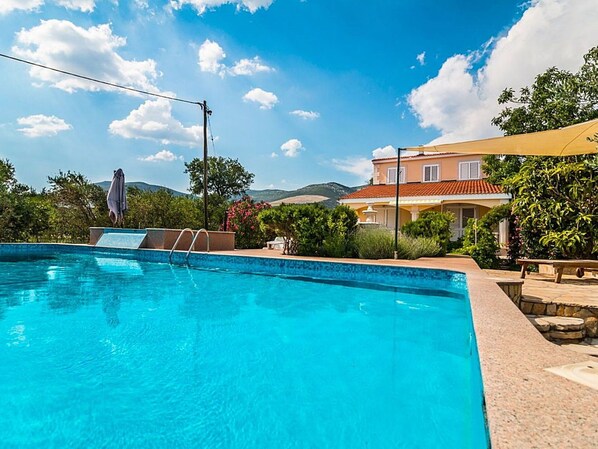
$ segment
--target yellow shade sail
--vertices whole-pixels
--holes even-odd
[[[485,139],[448,144],[428,146],[411,147],[405,149],[410,151],[441,152],[472,154],[496,154],[530,156],[534,155],[541,156],[569,156],[585,154],[598,153],[598,142],[587,140],[598,134],[598,119],[554,130]]]

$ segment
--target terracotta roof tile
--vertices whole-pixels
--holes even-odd
[[[419,197],[457,195],[490,194],[496,194],[503,193],[501,187],[491,184],[484,180],[470,180],[466,181],[450,181],[423,183],[414,183],[400,184],[400,197]],[[343,197],[340,199],[380,198],[395,197],[395,184],[389,184],[387,185],[371,185]]]

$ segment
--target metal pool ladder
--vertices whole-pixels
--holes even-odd
[[[186,253],[185,257],[185,261],[188,265],[188,259],[197,239],[201,232],[204,232],[206,235],[207,253],[210,249],[210,238],[209,234],[207,230],[203,228],[199,230],[195,233],[191,228],[186,228],[181,231],[174,244],[169,254],[169,263],[172,263],[172,256],[174,251],[175,251],[180,240],[185,233],[186,232],[190,232],[193,237],[191,244]]]

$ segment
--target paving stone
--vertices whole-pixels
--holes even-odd
[[[562,317],[554,317],[546,316],[542,318],[550,324],[553,330],[562,331],[576,331],[584,329],[584,320],[580,318]]]
[[[598,357],[598,346],[594,345],[591,345],[583,343],[576,344],[570,343],[565,343],[561,345],[564,348],[580,353],[596,357]]]
[[[535,326],[535,328],[541,332],[548,332],[550,329],[550,324],[547,320],[542,317],[535,315],[526,315],[526,316],[531,323]]]

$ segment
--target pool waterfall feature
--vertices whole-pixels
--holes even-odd
[[[89,244],[93,246],[101,246],[113,248],[134,249],[172,249],[175,243],[183,230],[179,229],[149,228],[141,229],[90,227],[90,233]],[[208,231],[210,251],[233,251],[235,247],[235,233],[223,231]],[[203,231],[193,245],[192,251],[207,251],[208,245],[208,238]],[[194,235],[187,233],[181,237],[176,250],[186,251],[191,247]],[[199,231],[194,229],[194,233]]]
[[[486,437],[482,405],[482,384],[463,274],[444,270],[423,270],[399,267],[191,253],[188,268],[167,266],[168,251],[109,249],[67,245],[0,245],[0,263],[20,281],[22,303],[0,311],[0,355],[14,364],[43,363],[50,398],[60,397],[51,382],[57,365],[67,370],[66,380],[95,384],[80,371],[98,362],[102,366],[100,390],[109,384],[114,390],[101,391],[116,408],[108,416],[101,399],[96,408],[79,410],[81,419],[69,424],[78,432],[69,436],[88,447],[125,437],[123,447],[133,447],[123,432],[125,427],[138,443],[143,431],[122,408],[123,398],[136,397],[138,402],[130,412],[148,423],[172,413],[187,413],[174,420],[177,426],[164,435],[158,428],[144,430],[163,443],[183,447],[302,447],[386,447],[400,443],[430,447],[486,447]],[[13,422],[10,415],[0,418],[1,427],[25,436],[33,424],[44,431],[58,423],[40,422],[37,415]],[[66,442],[39,432],[33,441],[46,443]],[[0,298],[16,288],[0,276]],[[30,375],[28,398],[37,391],[32,381],[37,370],[22,366]],[[123,428],[110,435],[102,434],[118,417]],[[97,392],[84,389],[74,395],[84,403]],[[16,409],[22,414],[43,406],[23,402]],[[69,399],[61,409],[77,411],[81,404]],[[58,343],[62,349],[59,357],[52,351],[35,353]],[[0,381],[10,381],[9,373],[0,369]],[[10,395],[0,394],[0,403],[13,400]],[[1,394],[16,382],[0,385]],[[97,442],[82,436],[89,430]],[[62,330],[56,335],[44,334],[56,328]],[[115,285],[124,291],[115,296]],[[50,416],[61,417],[50,407]],[[182,263],[184,253],[174,255]],[[20,359],[26,353],[37,357]]]

